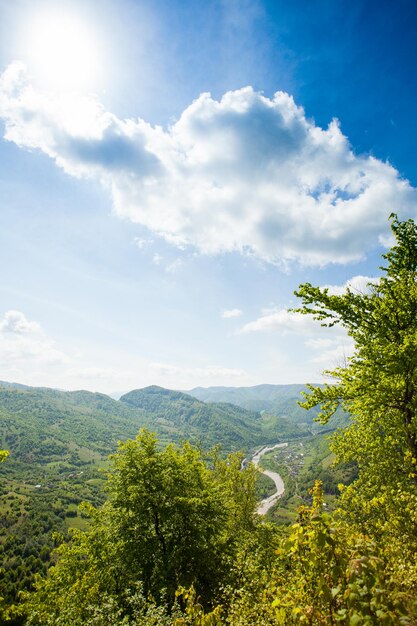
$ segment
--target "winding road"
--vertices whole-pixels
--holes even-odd
[[[276,492],[270,496],[262,500],[259,504],[257,509],[257,513],[264,516],[275,504],[278,499],[282,496],[285,490],[284,482],[278,473],[268,470],[261,470],[263,473],[274,481],[276,488]],[[258,468],[260,460],[263,455],[277,448],[287,447],[289,443],[282,443],[271,446],[266,446],[260,449],[252,458],[252,463]]]

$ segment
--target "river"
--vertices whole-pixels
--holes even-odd
[[[278,499],[282,496],[285,490],[284,482],[278,473],[268,470],[261,470],[263,474],[272,479],[276,487],[275,493],[261,501],[258,506],[257,513],[264,516],[275,504]],[[262,448],[252,457],[252,461],[255,466],[259,467],[260,460],[263,455],[277,448],[287,447],[288,443],[286,442],[273,445],[274,446],[266,446]]]

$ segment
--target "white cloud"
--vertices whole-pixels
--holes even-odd
[[[126,354],[119,355],[116,364],[113,350],[106,355],[95,356],[72,352],[70,356],[58,348],[53,340],[47,336],[39,324],[29,319],[21,311],[7,311],[0,320],[0,380],[14,381],[36,386],[46,386],[62,388],[83,388],[108,392],[115,389],[130,389],[153,384],[175,388],[186,388],[198,385],[211,384],[246,384],[252,381],[245,370],[217,365],[201,367],[196,367],[155,362],[152,359],[137,355],[133,358]]]
[[[115,213],[143,225],[177,246],[191,245],[204,253],[235,251],[253,254],[268,261],[285,263],[296,260],[304,264],[321,265],[334,262],[345,263],[363,258],[367,250],[387,241],[389,212],[395,211],[401,216],[416,216],[416,192],[391,165],[370,156],[356,156],[334,119],[326,130],[316,126],[287,93],[279,92],[270,99],[248,88],[226,93],[218,102],[208,94],[202,94],[183,113],[178,121],[168,128],[153,127],[141,119],[120,119],[108,112],[93,98],[47,94],[35,90],[27,81],[24,66],[14,63],[2,74],[0,85],[0,114],[6,125],[5,138],[24,148],[42,150],[70,175],[97,179],[111,192]]]
[[[311,360],[311,362],[319,364],[326,369],[332,369],[340,366],[344,366],[348,357],[352,356],[354,349],[354,345],[352,339],[348,337],[345,337],[343,342],[339,339],[332,342],[326,349],[318,351],[318,352]]]
[[[134,241],[135,245],[141,250],[146,248],[150,246],[154,243],[152,239],[148,239],[136,237],[135,236]]]
[[[278,332],[282,334],[294,333],[303,334],[313,333],[317,324],[311,317],[283,309],[277,309],[268,312],[261,316],[257,319],[242,326],[238,333],[260,332],[271,331]]]
[[[325,285],[324,287],[328,289],[330,295],[341,295],[345,294],[348,288],[355,293],[364,294],[369,292],[370,286],[379,284],[380,278],[378,277],[371,277],[360,275],[358,275],[353,277],[348,280],[342,285]]]
[[[10,310],[5,313],[4,318],[0,322],[0,334],[28,335],[33,334],[38,335],[41,331],[39,324],[28,321],[24,314],[15,310]]]
[[[178,272],[181,268],[183,266],[183,262],[182,259],[178,258],[173,261],[172,262],[167,264],[165,268],[165,271],[170,274],[174,274]]]
[[[306,347],[314,349],[326,349],[334,346],[334,340],[329,338],[311,338],[306,341],[305,344]]]
[[[222,318],[225,319],[235,318],[241,316],[243,311],[237,308],[236,308],[228,310],[224,310],[221,315]]]
[[[5,371],[18,367],[27,367],[32,368],[38,364],[44,366],[63,364],[69,362],[69,357],[61,351],[56,348],[54,342],[47,338],[38,323],[28,320],[22,312],[12,310],[5,313],[3,319],[0,320],[0,365],[1,371]]]
[[[354,343],[344,328],[337,326],[331,328],[323,327],[309,315],[304,315],[283,309],[277,309],[265,313],[255,320],[244,325],[238,332],[241,334],[255,332],[275,332],[281,336],[292,335],[302,339],[304,346],[313,352],[308,361],[319,365],[324,369],[334,368],[345,363],[346,359],[354,353]]]
[[[305,315],[285,309],[278,309],[273,309],[265,310],[262,315],[255,320],[247,323],[240,328],[238,332],[243,333],[273,331],[282,334],[295,333],[305,335],[315,335],[318,331],[322,334],[326,330],[310,315]],[[379,278],[358,275],[349,279],[342,285],[325,285],[321,288],[328,288],[330,295],[343,295],[349,287],[355,293],[366,293],[369,289],[369,285],[374,285],[379,283]],[[312,348],[320,348],[328,346],[332,340],[320,336],[320,338],[314,338],[306,342],[306,346]],[[330,332],[346,335],[345,331],[341,327],[337,326]]]
[[[163,256],[158,253],[155,253],[152,258],[152,263],[157,266],[160,265],[163,259]]]

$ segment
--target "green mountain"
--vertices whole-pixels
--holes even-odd
[[[270,412],[292,420],[304,419],[304,421],[312,419],[313,413],[308,416],[305,410],[298,406],[297,401],[302,399],[301,391],[307,391],[306,385],[298,384],[289,384],[281,385],[264,384],[250,387],[227,387],[221,386],[204,388],[198,387],[186,392],[204,402],[229,402],[250,410]]]
[[[139,409],[145,412],[153,428],[165,436],[186,438],[195,441],[201,441],[205,447],[221,443],[226,450],[250,448],[265,440],[261,426],[261,417],[259,413],[242,408],[229,403],[213,403],[207,404],[183,392],[173,391],[156,386],[151,386],[146,388],[132,391],[122,396],[119,401],[134,409]]]
[[[104,456],[115,449],[118,440],[134,437],[139,429],[144,426],[156,431],[162,441],[173,441],[185,438],[202,441],[206,447],[219,443],[227,450],[252,447],[257,444],[262,436],[259,413],[226,403],[207,404],[186,394],[157,387],[150,387],[130,392],[117,401],[103,394],[84,391],[67,392],[44,388],[19,387],[0,383],[0,446],[11,450],[13,457],[21,461],[49,463],[58,460],[63,461],[68,455],[75,461],[83,459],[82,447]]]
[[[10,457],[0,467],[0,578],[1,595],[9,602],[16,601],[19,590],[31,588],[34,573],[45,572],[50,563],[50,555],[53,545],[52,532],[57,531],[65,532],[70,527],[85,528],[88,522],[77,507],[83,500],[98,505],[103,501],[103,476],[100,470],[106,465],[108,455],[116,450],[118,440],[134,438],[141,427],[146,427],[157,433],[161,444],[188,439],[200,442],[205,449],[219,443],[225,451],[251,448],[259,444],[263,436],[260,424],[260,415],[228,404],[208,405],[184,394],[155,387],[131,392],[118,401],[102,394],[85,391],[67,392],[51,389],[0,383],[0,449],[10,449]]]
[[[303,400],[302,392],[308,392],[307,386],[302,384],[285,384],[281,385],[263,384],[250,387],[226,387],[222,386],[205,388],[197,387],[187,392],[192,396],[204,402],[229,402],[246,409],[254,411],[265,412],[280,419],[286,419],[291,424],[300,426],[308,429],[312,427],[316,432],[323,429],[314,421],[320,411],[316,408],[307,411],[298,405],[298,401]],[[346,425],[347,416],[338,410],[330,425],[334,428]]]
[[[35,572],[44,572],[50,563],[50,554],[53,547],[52,531],[66,532],[69,527],[85,528],[88,522],[77,506],[84,500],[99,505],[104,499],[102,470],[106,465],[108,455],[116,450],[118,440],[133,439],[142,426],[156,432],[161,445],[187,440],[200,444],[205,450],[219,443],[224,453],[234,450],[250,451],[261,445],[312,434],[313,428],[303,412],[304,422],[295,420],[293,410],[302,411],[293,403],[294,392],[287,394],[287,418],[264,411],[276,405],[266,403],[258,400],[258,405],[264,412],[230,403],[228,399],[241,400],[237,390],[230,390],[228,395],[217,394],[218,401],[207,403],[189,394],[153,386],[132,391],[115,400],[104,394],[81,391],[68,392],[45,388],[34,388],[11,383],[0,383],[0,449],[10,450],[10,457],[0,467],[0,557],[3,568],[0,572],[1,595],[9,602],[16,600],[18,591],[30,588]]]

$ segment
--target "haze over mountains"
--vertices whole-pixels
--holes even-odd
[[[298,405],[298,401],[303,399],[302,392],[307,390],[306,385],[300,384],[286,384],[280,385],[264,384],[248,387],[234,387],[218,386],[203,388],[205,387],[198,387],[191,389],[188,393],[202,401],[207,402],[228,402],[240,406],[249,410],[272,412],[291,419],[300,418],[307,418],[306,411]]]

